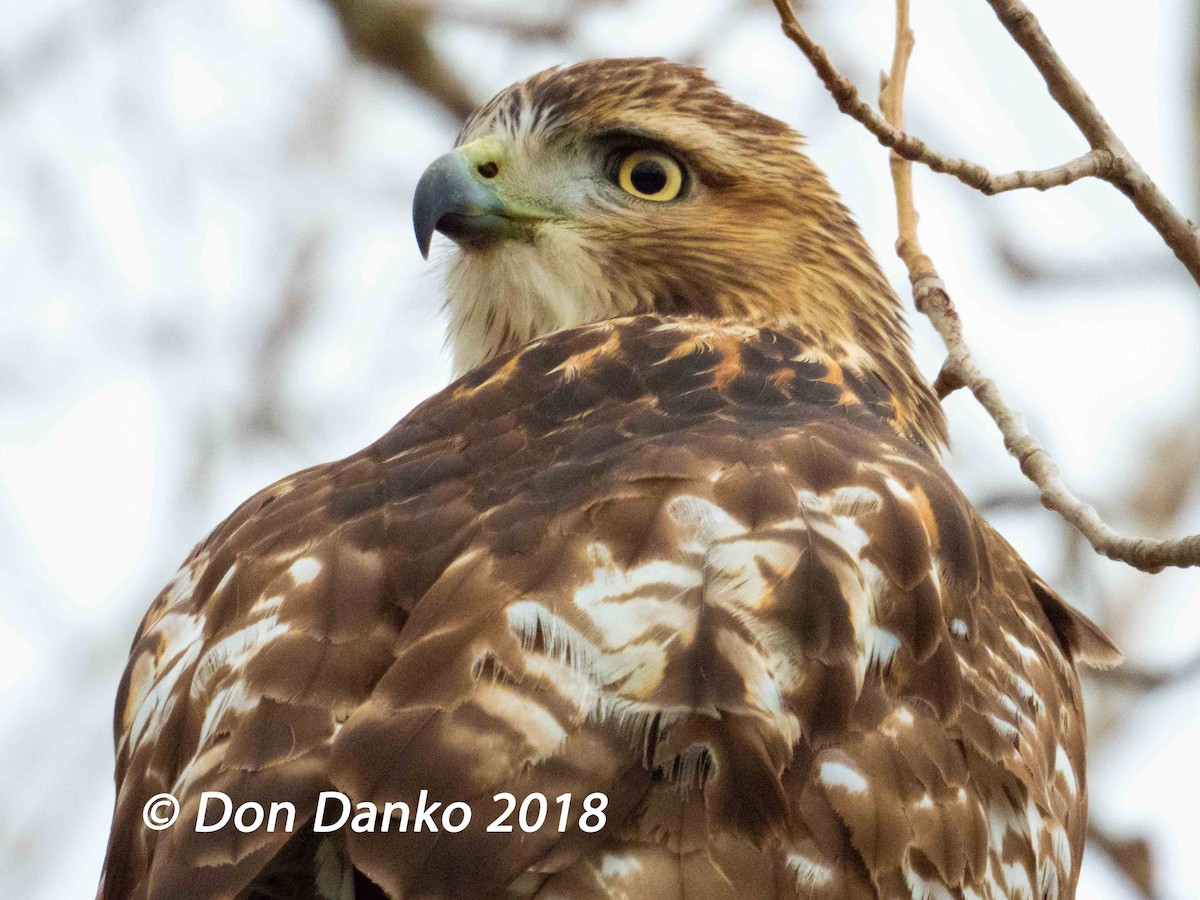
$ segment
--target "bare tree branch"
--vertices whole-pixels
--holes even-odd
[[[842,109],[892,148],[891,167],[896,197],[899,236],[895,248],[908,270],[916,308],[928,317],[944,341],[948,355],[934,386],[942,398],[959,387],[968,388],[998,426],[1007,450],[1018,462],[1024,474],[1038,487],[1041,503],[1071,523],[1100,554],[1152,573],[1168,566],[1200,566],[1200,534],[1169,541],[1120,534],[1103,521],[1097,511],[1070,492],[1055,461],[1026,427],[1022,418],[1004,399],[995,383],[982,372],[964,338],[962,323],[955,306],[931,259],[923,252],[919,243],[911,173],[913,160],[937,168],[930,159],[969,184],[963,173],[981,169],[970,162],[943,158],[903,132],[903,90],[914,39],[908,24],[908,0],[897,0],[897,34],[891,74],[884,77],[880,100],[882,119],[857,98],[856,89],[833,68],[825,51],[808,37],[785,0],[774,0],[785,32],[805,54]],[[1012,10],[1020,3],[989,0],[1007,24],[1010,19],[1027,53],[1040,55],[1035,61],[1059,103],[1072,105],[1068,112],[1094,144],[1092,162],[1070,169],[1112,180],[1111,167],[1120,158],[1120,178],[1148,179],[1108,128],[1087,97],[1061,65],[1031,15],[1013,18]],[[1166,240],[1176,213],[1154,187],[1139,184],[1140,202],[1153,207],[1142,214],[1157,216],[1155,225]],[[1070,182],[1063,166],[1024,179],[1038,184],[1052,177],[1045,173],[1055,171],[1061,185]],[[1200,282],[1200,246],[1197,242],[1194,277]],[[992,176],[983,169],[984,180],[1018,176]]]
[[[1042,30],[1036,18],[1020,0],[987,0],[997,17],[1014,40],[1025,52],[1045,82],[1049,93],[1085,136],[1093,150],[1106,151],[1112,155],[1112,167],[1103,177],[1129,197],[1138,211],[1155,229],[1196,281],[1200,285],[1200,229],[1177,210],[1135,159],[1098,110],[1090,97],[1068,69]]]
[[[911,214],[910,236],[906,238],[903,231],[898,246],[911,240],[911,249],[900,251],[909,269],[916,307],[930,319],[946,346],[948,354],[947,367],[969,389],[995,422],[1003,437],[1006,449],[1018,462],[1023,472],[1038,488],[1042,505],[1060,514],[1085,536],[1095,550],[1108,558],[1124,562],[1143,571],[1154,572],[1166,566],[1186,567],[1200,565],[1200,534],[1174,540],[1160,540],[1144,537],[1123,535],[1104,522],[1095,509],[1075,496],[1066,485],[1057,464],[1041,444],[1026,428],[1021,416],[1007,404],[995,383],[981,372],[963,336],[961,320],[943,282],[915,240],[916,212]]]
[[[841,111],[863,124],[880,142],[905,159],[921,163],[938,172],[950,175],[987,195],[1023,188],[1046,190],[1089,177],[1104,179],[1124,193],[1180,260],[1196,282],[1200,285],[1200,229],[1181,215],[1139,165],[1096,108],[1091,99],[1063,64],[1032,14],[1019,0],[987,0],[999,18],[1042,75],[1052,96],[1092,145],[1088,152],[1061,165],[1039,170],[1022,170],[998,176],[977,163],[941,154],[876,112],[860,98],[856,87],[836,70],[824,49],[810,38],[796,18],[787,0],[774,0],[784,31],[810,62]]]
[[[884,145],[906,160],[922,163],[937,172],[951,175],[970,187],[989,195],[1025,188],[1043,190],[1068,184],[1085,177],[1104,175],[1111,167],[1114,159],[1105,150],[1093,150],[1060,166],[1039,170],[1021,170],[1006,174],[995,174],[984,167],[967,159],[951,157],[932,149],[923,141],[895,126],[859,97],[857,88],[835,68],[824,49],[811,39],[795,17],[788,0],[773,0],[781,17],[783,30],[809,60],[841,111],[858,121]]]

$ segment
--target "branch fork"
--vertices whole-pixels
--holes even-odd
[[[946,347],[947,357],[933,386],[941,399],[960,388],[967,387],[999,428],[1007,451],[1017,460],[1024,475],[1038,488],[1041,503],[1072,525],[1099,554],[1151,573],[1168,566],[1200,566],[1200,534],[1167,541],[1121,534],[1106,523],[1094,509],[1068,490],[1056,461],[1026,427],[1020,414],[1006,402],[995,382],[982,372],[965,340],[962,321],[947,288],[919,242],[911,172],[913,161],[950,176],[988,196],[1016,189],[1049,190],[1089,177],[1105,180],[1126,195],[1200,285],[1200,231],[1176,209],[1127,150],[1053,48],[1033,14],[1018,0],[987,0],[997,17],[1041,74],[1052,97],[1077,126],[1092,148],[1081,156],[1050,168],[996,174],[971,161],[942,155],[903,129],[903,96],[908,64],[915,41],[909,22],[909,0],[897,0],[896,33],[891,71],[881,77],[880,114],[860,99],[857,88],[837,70],[822,47],[812,40],[797,20],[787,0],[774,0],[785,34],[799,47],[843,113],[855,119],[892,152],[890,162],[897,207],[898,235],[895,249],[908,271],[916,308],[930,320]]]

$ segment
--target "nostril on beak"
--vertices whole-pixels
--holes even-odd
[[[483,178],[488,179],[494,178],[499,173],[499,167],[497,163],[490,161],[480,164],[476,167],[478,172]]]

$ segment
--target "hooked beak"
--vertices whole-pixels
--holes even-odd
[[[413,224],[418,245],[423,257],[427,259],[433,231],[439,231],[461,245],[476,245],[489,242],[505,235],[512,225],[506,207],[465,153],[455,150],[438,158],[425,170],[416,187],[413,205]]]

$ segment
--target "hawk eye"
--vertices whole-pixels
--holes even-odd
[[[626,155],[621,159],[617,170],[616,183],[626,192],[641,199],[662,202],[670,201],[678,197],[683,187],[684,177],[682,167],[669,155],[659,150],[637,150]]]

